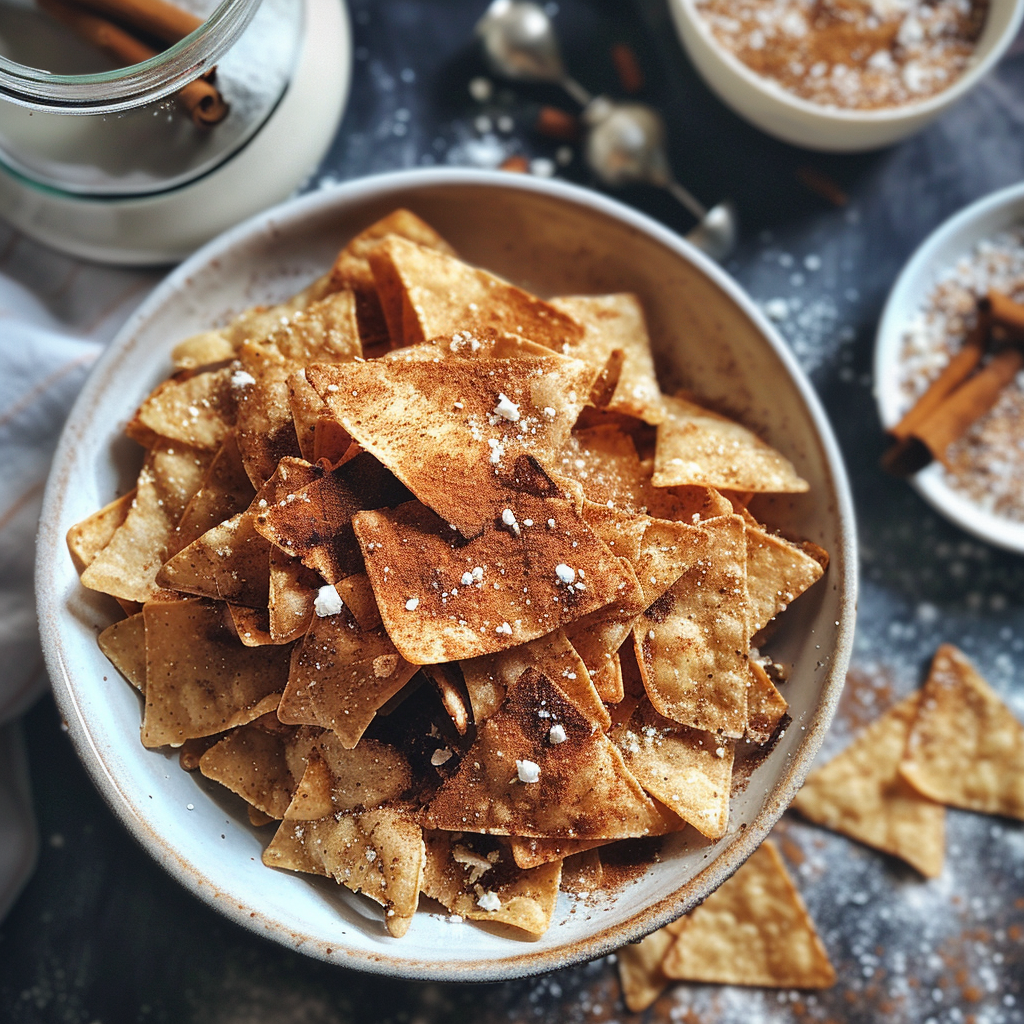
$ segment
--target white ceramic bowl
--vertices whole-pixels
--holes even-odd
[[[904,332],[939,280],[962,257],[968,255],[977,243],[1010,227],[1024,225],[1024,184],[1018,184],[983,197],[942,224],[918,248],[899,276],[888,298],[878,329],[874,360],[874,389],[882,426],[887,429],[895,425],[902,415],[898,365]],[[934,463],[910,479],[913,486],[939,512],[961,528],[987,542],[1017,552],[1024,553],[1024,525],[987,512],[948,485],[940,465]]]
[[[846,110],[814,103],[794,95],[773,81],[758,74],[720,44],[696,7],[695,0],[669,0],[669,6],[688,55],[710,88],[737,113],[775,138],[811,149],[842,152],[856,152],[885,146],[916,132],[962,97],[992,68],[1016,36],[1024,16],[1024,0],[991,0],[990,11],[971,66],[948,88],[924,100],[877,110]]]
[[[442,170],[405,172],[357,181],[286,204],[242,225],[194,255],[153,293],[100,360],[70,416],[49,480],[39,538],[37,584],[41,634],[55,693],[81,757],[113,809],[153,856],[191,891],[246,927],[316,957],[370,971],[417,978],[489,980],[542,972],[604,954],[689,910],[729,876],[757,846],[794,796],[823,737],[840,693],[852,642],[856,581],[854,519],[841,459],[820,405],[788,350],[747,296],[716,265],[667,229],[616,202],[570,185],[493,172]],[[774,515],[791,530],[825,547],[833,557],[826,579],[790,609],[770,650],[794,667],[786,689],[794,723],[734,799],[730,832],[714,844],[688,830],[668,840],[662,858],[635,885],[578,906],[563,893],[549,932],[530,942],[493,928],[451,924],[423,909],[400,941],[385,935],[378,907],[330,883],[265,868],[259,860],[267,834],[251,828],[241,803],[225,791],[179,769],[174,753],[147,751],[139,744],[140,701],[97,650],[96,635],[112,616],[106,600],[81,588],[64,546],[66,528],[131,486],[131,470],[139,464],[121,434],[141,397],[167,374],[174,342],[254,302],[284,298],[329,265],[337,249],[354,233],[399,205],[410,207],[439,229],[466,258],[545,294],[633,290],[643,301],[667,383],[685,381],[711,400],[725,402],[792,459],[813,490],[777,503]]]

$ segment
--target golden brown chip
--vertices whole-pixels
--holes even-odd
[[[315,859],[304,842],[309,832],[307,822],[286,820],[281,823],[270,844],[264,849],[262,860],[265,866],[324,876],[330,875],[321,859]]]
[[[490,717],[503,701],[507,691],[527,668],[534,667],[553,680],[578,709],[603,729],[607,729],[611,720],[582,660],[561,629],[529,642],[498,653],[460,662],[464,680],[469,693],[475,722],[479,723]]]
[[[653,932],[639,942],[622,947],[617,953],[618,970],[625,1003],[630,1012],[639,1013],[651,1006],[671,982],[662,969],[662,963],[668,950],[673,943],[681,927],[681,921]]]
[[[923,795],[942,803],[979,812],[1024,819],[1024,727],[964,655],[953,645],[943,644],[935,655],[898,770]]]
[[[450,663],[439,665],[423,666],[423,673],[433,684],[438,692],[442,705],[452,721],[459,735],[464,736],[473,720],[469,696],[464,682],[456,664]]]
[[[587,370],[583,363],[545,358],[516,360],[386,361],[310,366],[306,375],[346,432],[391,471],[425,504],[469,538],[503,508],[504,492],[522,476],[524,455],[548,464],[564,442],[586,397],[583,385]]]
[[[102,631],[97,639],[101,650],[117,669],[135,688],[144,693],[146,686],[146,654],[143,616],[141,612],[118,621]]]
[[[412,345],[464,331],[488,330],[523,336],[560,352],[564,343],[576,343],[583,337],[583,329],[576,320],[545,302],[487,272],[470,266],[451,256],[392,235],[368,252],[368,256],[386,316],[401,298],[401,332],[396,332],[393,313],[389,320],[393,343]]]
[[[415,673],[417,667],[403,660],[384,630],[363,631],[343,608],[338,614],[315,615],[304,640],[297,649],[278,712],[282,722],[317,725],[335,732],[347,748],[355,746],[381,706],[403,687]]]
[[[275,546],[271,546],[269,566],[269,599],[268,614],[270,635],[276,643],[285,643],[301,638],[305,633],[313,617],[315,601],[323,582],[319,575],[302,564],[298,558],[291,557]]]
[[[638,499],[649,476],[644,470],[631,437],[617,426],[599,426],[573,432],[567,440],[554,467],[560,474],[577,481],[582,485],[585,496],[589,501],[627,513],[641,512]]]
[[[262,509],[256,509],[254,528],[268,541],[287,553],[300,558],[303,564],[319,573],[329,584],[363,571],[363,560],[352,526],[352,517],[361,510],[392,506],[408,499],[408,493],[403,485],[369,453],[361,453],[327,473]]]
[[[603,701],[608,704],[617,704],[624,698],[624,686],[621,665],[617,651],[604,661],[597,669],[592,678],[594,686]],[[628,630],[625,635],[628,636]]]
[[[276,646],[246,648],[239,643],[222,604],[200,599],[153,600],[144,607],[146,654],[146,706],[141,738],[145,746],[177,745],[187,739],[209,735],[244,724],[276,708],[287,681],[289,648]]]
[[[255,608],[237,604],[228,604],[228,609],[234,630],[239,640],[244,646],[252,647],[289,642],[276,640],[271,633],[270,626],[269,610],[265,607]]]
[[[746,590],[746,544],[742,517],[722,516],[695,526],[686,569],[676,582],[643,613],[634,630],[637,655],[646,690],[654,706],[662,715],[684,725],[739,738],[746,730],[746,695],[750,678],[747,660],[749,646],[748,601]]]
[[[708,838],[720,838],[727,831],[734,755],[732,744],[706,732],[690,729],[660,716],[646,700],[637,709],[627,724],[611,736],[622,752],[626,765],[648,793],[655,797]]]
[[[562,863],[562,875],[560,886],[565,891],[573,893],[596,893],[605,887],[605,874],[599,851],[597,848],[579,852],[564,859]]]
[[[689,568],[692,562],[692,551],[694,544],[698,544],[702,535],[697,524],[656,519],[645,519],[646,527],[639,548],[639,553],[633,564],[648,607],[659,599]]]
[[[669,978],[713,983],[801,989],[828,988],[836,982],[835,972],[812,921],[773,843],[769,839],[759,847],[744,865],[700,906],[685,917],[680,933],[662,961],[662,969]]]
[[[214,453],[187,448],[176,442],[161,442],[148,452],[138,479],[136,494],[124,522],[115,530],[109,543],[96,556],[82,574],[81,581],[84,586],[127,600],[143,603],[160,590],[155,578],[173,542],[174,531],[188,502],[198,490]]]
[[[317,462],[316,447],[316,428],[320,420],[328,416],[329,412],[325,404],[306,380],[304,370],[298,370],[290,375],[287,379],[289,402],[297,441],[302,457],[309,462]]]
[[[368,576],[364,573],[359,573],[338,581],[335,586],[345,606],[352,614],[361,629],[372,630],[382,625],[382,621]]]
[[[616,747],[585,717],[551,681],[534,669],[527,669],[509,691],[500,709],[479,727],[477,740],[463,759],[455,776],[445,781],[424,814],[426,827],[529,837],[600,839],[636,837],[653,833],[661,821],[658,811],[626,768]]]
[[[636,296],[631,294],[613,294],[597,296],[578,296],[553,299],[551,304],[583,325],[583,337],[574,344],[570,341],[568,353],[584,360],[601,372],[612,362],[614,367],[604,389],[603,401],[599,398],[603,408],[637,417],[651,424],[659,424],[664,418],[663,403],[655,372],[650,343],[642,308]]]
[[[355,293],[358,324],[364,348],[378,346],[389,342],[389,334],[368,257],[369,252],[388,235],[395,235],[454,256],[454,250],[436,231],[410,211],[400,208],[358,234],[340,252],[331,271],[331,284],[334,289],[349,288]],[[396,334],[396,345],[401,343]]]
[[[229,366],[181,377],[173,377],[159,385],[144,401],[126,431],[133,437],[133,426],[137,425],[157,436],[172,441],[177,441],[197,449],[218,449],[235,424],[235,399],[231,381],[233,371]]]
[[[550,863],[562,861],[567,858],[590,852],[615,841],[611,839],[583,840],[571,839],[522,838],[514,836],[509,840],[515,862],[519,867],[527,869]]]
[[[487,836],[436,831],[425,833],[427,859],[423,882],[423,894],[439,901],[449,912],[471,920],[482,920],[509,925],[539,936],[549,927],[556,903],[562,867],[560,860],[525,871],[516,865],[509,850],[497,840]]]
[[[606,505],[600,505],[584,500],[581,513],[584,519],[591,528],[611,549],[616,555],[635,563],[639,555],[641,543],[649,521],[646,516],[624,513]]]
[[[134,489],[121,496],[69,529],[66,538],[67,545],[77,572],[83,573],[99,553],[110,543],[116,530],[124,523],[134,502],[136,491]]]
[[[746,527],[747,549],[747,582],[751,608],[751,635],[758,632],[822,576],[824,571],[820,563],[798,546],[748,523]]]
[[[475,538],[466,542],[446,523],[416,501],[391,510],[360,512],[352,520],[386,630],[405,659],[416,664],[431,664],[473,658],[520,645],[607,605],[629,581],[623,566],[565,501],[509,492],[506,516],[500,516]]]
[[[921,699],[920,693],[914,693],[891,709],[866,729],[836,758],[811,772],[791,806],[810,820],[906,861],[927,877],[938,877],[943,866],[945,810],[942,805],[919,794],[900,774],[900,763]]]
[[[747,737],[755,743],[762,744],[768,743],[788,709],[788,703],[769,677],[762,663],[752,658],[750,665],[752,680],[747,699]]]
[[[751,492],[804,492],[810,488],[786,458],[746,428],[735,422],[678,397],[665,397],[666,419],[659,425],[653,481],[656,486],[692,485]]]
[[[190,337],[176,345],[172,352],[172,361],[176,370],[190,371],[231,360],[234,356],[235,346],[221,331],[211,330]]]
[[[243,467],[234,431],[229,431],[207,472],[198,491],[188,503],[175,530],[170,554],[176,553],[217,525],[246,510],[255,496],[255,491]]]

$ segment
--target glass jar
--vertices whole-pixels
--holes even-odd
[[[177,4],[205,21],[181,41],[144,62],[121,68],[29,0],[0,0],[0,100],[0,146],[0,168],[36,189],[85,198],[150,196],[180,187],[207,174],[238,152],[260,130],[288,87],[302,39],[304,4],[293,0],[178,0]],[[215,86],[228,105],[228,113],[218,124],[198,126],[174,97],[174,92],[215,68]]]

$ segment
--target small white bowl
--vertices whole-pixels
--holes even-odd
[[[1024,184],[1019,184],[995,192],[975,202],[937,228],[918,248],[899,276],[889,296],[878,328],[874,360],[874,390],[882,426],[888,430],[901,419],[902,401],[899,386],[899,359],[904,333],[915,314],[919,311],[940,278],[979,242],[1013,226],[1024,224]],[[987,542],[1012,551],[1024,553],[1024,525],[986,511],[947,485],[941,465],[934,463],[911,478],[912,485],[939,512],[964,530]]]
[[[550,970],[602,955],[661,926],[702,901],[753,852],[794,796],[832,719],[851,650],[857,588],[854,517],[841,458],[819,401],[789,351],[754,304],[719,267],[663,226],[610,199],[568,184],[496,172],[437,170],[404,172],[356,181],[290,202],[244,224],[201,250],[158,287],[99,360],[69,418],[49,478],[39,535],[36,583],[41,636],[55,695],[80,756],[114,811],[153,856],[192,892],[249,929],[324,960],[377,973],[444,980],[497,980]],[[785,691],[793,723],[733,799],[729,834],[713,844],[689,829],[670,837],[659,859],[633,885],[581,903],[562,893],[550,931],[530,942],[495,928],[450,922],[423,908],[402,940],[386,935],[378,907],[336,885],[264,867],[259,860],[268,835],[251,827],[240,801],[212,783],[181,771],[173,752],[145,750],[139,742],[140,700],[99,652],[95,635],[111,620],[108,600],[81,588],[63,540],[69,527],[132,485],[122,428],[146,393],[168,374],[174,342],[256,302],[281,300],[328,267],[343,241],[399,205],[411,208],[435,226],[467,259],[547,295],[632,290],[642,299],[667,384],[686,383],[711,400],[724,402],[790,458],[813,489],[776,501],[772,518],[831,552],[828,576],[785,614],[768,650],[792,669]]]
[[[948,88],[924,100],[876,110],[850,110],[818,104],[796,96],[772,80],[756,73],[716,40],[706,20],[699,13],[694,0],[669,0],[669,7],[689,57],[710,88],[737,113],[767,133],[786,142],[821,151],[857,152],[885,146],[918,131],[966,94],[992,68],[1015,38],[1024,15],[1024,0],[993,0],[971,66]]]

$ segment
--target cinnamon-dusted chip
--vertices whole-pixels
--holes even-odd
[[[510,648],[554,630],[608,604],[628,582],[627,571],[564,501],[511,493],[507,514],[488,525],[480,536],[465,542],[449,525],[416,501],[392,509],[361,512],[352,519],[386,630],[405,659],[419,665],[466,659]]]
[[[351,291],[341,291],[317,302],[287,318],[267,337],[245,342],[237,353],[249,381],[241,374],[235,376],[238,407],[237,416],[238,440],[246,470],[257,487],[270,476],[281,458],[301,454],[293,418],[288,378],[312,362],[329,363],[352,360],[362,355],[355,318],[355,302]]]
[[[305,566],[315,570],[330,584],[362,571],[363,560],[351,525],[353,515],[361,510],[393,506],[408,499],[408,493],[403,485],[369,453],[361,453],[277,502],[257,511],[254,526],[262,536],[288,554],[299,557]]]
[[[611,704],[617,704],[624,698],[624,686],[621,665],[617,651],[604,661],[597,669],[592,677],[594,686],[604,703]]]
[[[514,360],[379,361],[310,366],[306,376],[347,432],[394,474],[421,500],[467,537],[475,536],[484,524],[501,511],[504,489],[513,485],[524,454],[546,463],[563,444],[585,399],[586,366],[579,362],[543,358]]]
[[[633,564],[648,607],[659,599],[680,577],[689,567],[692,561],[692,550],[695,543],[699,543],[702,536],[696,524],[655,519],[645,519],[646,527],[639,548],[639,553]]]
[[[702,904],[685,917],[679,935],[662,962],[662,969],[669,978],[714,983],[801,989],[826,988],[835,984],[836,975],[813,923],[773,843],[768,839],[755,851],[743,866]]]
[[[687,728],[660,716],[646,700],[637,708],[627,725],[617,730],[612,737],[622,752],[626,765],[646,790],[708,838],[718,839],[727,831],[734,755],[732,745],[709,733]]]
[[[611,411],[629,414],[652,424],[659,424],[664,418],[662,396],[657,381],[643,310],[636,296],[631,294],[563,297],[551,300],[551,304],[583,325],[584,335],[575,345],[571,341],[568,353],[584,360],[602,372],[611,360],[618,366],[605,390],[607,396],[601,406]]]
[[[580,711],[605,730],[610,724],[611,718],[593,684],[587,668],[562,630],[556,630],[524,644],[493,654],[460,662],[464,680],[469,693],[475,722],[479,723],[490,717],[503,701],[507,691],[527,668],[533,667],[555,682]]]
[[[409,210],[398,209],[354,237],[340,252],[330,273],[332,288],[349,288],[355,293],[358,324],[364,348],[379,346],[389,342],[389,333],[367,254],[388,235],[396,235],[421,245],[455,256],[454,250],[436,231]],[[400,344],[400,339],[396,336],[395,343]]]
[[[260,720],[233,730],[201,756],[199,767],[204,776],[220,783],[272,819],[282,820],[305,769],[305,760],[313,743],[313,736],[310,730],[286,728],[266,729]]]
[[[425,835],[427,858],[423,882],[423,894],[439,901],[449,912],[471,920],[482,920],[509,925],[539,936],[549,927],[557,899],[562,868],[560,860],[525,871],[516,865],[509,850],[497,840],[487,836],[445,831],[427,831]]]
[[[349,610],[362,630],[373,630],[383,624],[369,578],[365,573],[359,573],[338,581],[335,586],[344,604]]]
[[[545,302],[485,271],[470,266],[446,254],[392,235],[370,250],[368,256],[387,316],[397,290],[401,297],[401,332],[397,332],[393,317],[388,318],[394,344],[413,345],[465,330],[490,330],[523,336],[559,351],[565,343],[576,344],[583,336],[583,329],[576,320]]]
[[[127,427],[128,436],[134,436],[132,427],[137,426],[167,440],[177,441],[198,449],[218,449],[235,423],[235,396],[231,384],[232,370],[229,366],[213,370],[200,372],[180,378],[172,378],[160,384],[144,401]]]
[[[329,416],[329,412],[324,402],[311,387],[305,377],[304,370],[298,370],[287,377],[288,399],[299,449],[303,458],[311,462],[317,461],[316,448],[316,428],[320,420]]]
[[[959,649],[946,643],[937,649],[898,770],[923,795],[943,803],[980,812],[1024,819],[1024,727]]]
[[[747,694],[747,737],[757,744],[768,743],[788,709],[788,703],[769,677],[763,664],[759,660],[751,659],[750,664],[752,682]]]
[[[749,645],[748,602],[746,590],[746,547],[743,518],[725,515],[694,526],[693,543],[679,553],[686,560],[686,569],[673,585],[644,612],[634,630],[637,655],[647,693],[656,709],[663,715],[685,725],[739,739],[746,729],[746,694],[750,678],[747,659]]]
[[[662,963],[666,954],[685,922],[685,917],[650,934],[638,943],[628,944],[617,951],[617,963],[624,1001],[631,1012],[639,1013],[651,1006],[672,982],[662,969]]]
[[[836,758],[811,772],[792,804],[793,808],[811,820],[906,861],[927,877],[938,877],[943,867],[945,810],[942,805],[919,794],[900,774],[900,763],[921,699],[921,693],[915,693],[896,705],[868,727]]]
[[[69,529],[66,536],[66,542],[77,572],[83,573],[96,557],[111,541],[115,532],[124,522],[134,502],[136,491],[132,489]]]
[[[577,853],[563,860],[561,886],[566,891],[572,893],[596,893],[605,886],[605,874],[599,850],[595,848]]]
[[[190,337],[177,344],[172,351],[172,362],[176,371],[191,371],[207,366],[231,360],[234,356],[236,346],[219,330],[209,330]]]
[[[315,859],[311,851],[315,848],[315,840],[308,851],[305,842],[308,834],[313,839],[307,822],[286,820],[281,823],[269,845],[265,848],[261,859],[265,866],[329,877],[329,873],[321,859]]]
[[[354,747],[380,707],[404,686],[415,673],[416,667],[403,660],[383,630],[364,632],[343,608],[340,613],[314,617],[304,640],[296,652],[278,713],[284,723],[317,725],[335,732],[346,747]]]
[[[452,721],[459,735],[464,736],[473,720],[469,696],[464,682],[455,663],[437,665],[423,666],[423,673],[434,685],[440,697],[442,705]]]
[[[798,474],[789,460],[746,428],[736,422],[681,398],[665,396],[666,416],[658,429],[653,481],[656,486],[695,485],[749,492],[805,492],[810,487]]]
[[[624,513],[619,510],[584,500],[581,513],[585,521],[616,555],[635,563],[639,554],[641,542],[648,525],[648,520],[646,516]]]
[[[520,868],[529,869],[545,864],[561,861],[571,856],[577,856],[616,841],[611,839],[584,840],[570,839],[522,838],[514,836],[509,840],[515,862]]]
[[[592,839],[637,837],[656,831],[661,819],[656,808],[626,768],[617,749],[543,674],[529,668],[509,691],[500,709],[479,727],[477,740],[460,764],[458,773],[443,785],[423,815],[426,827],[529,837],[550,837]]]
[[[156,577],[172,543],[174,531],[188,502],[198,490],[213,457],[212,453],[188,448],[177,442],[160,441],[147,455],[138,479],[135,497],[124,521],[115,531],[106,547],[96,555],[81,577],[83,586],[127,600],[143,603],[158,591]]]
[[[765,627],[769,621],[782,611],[822,576],[824,571],[820,563],[798,546],[748,523],[746,527],[747,549],[747,578],[751,609],[751,635]]]
[[[98,643],[102,652],[128,681],[133,687],[144,693],[146,686],[146,658],[145,635],[143,616],[140,612],[114,623],[99,634]]]
[[[554,467],[561,474],[581,483],[586,497],[589,501],[628,513],[641,512],[637,504],[637,498],[649,476],[644,470],[631,437],[616,426],[599,426],[573,432],[567,440]]]
[[[314,614],[314,604],[323,581],[319,574],[303,565],[298,557],[291,557],[275,546],[271,546],[269,564],[269,601],[268,608],[269,630],[274,642],[285,643],[301,638],[305,633]]]
[[[144,608],[146,651],[146,706],[141,738],[146,747],[179,744],[186,739],[209,735],[242,725],[276,708],[287,681],[289,649],[273,645],[247,649],[238,642],[222,604],[200,599],[149,601]]]
[[[276,640],[272,635],[270,629],[269,611],[266,607],[255,608],[237,604],[227,604],[228,610],[234,630],[240,642],[246,647],[256,647],[284,642]]]
[[[244,469],[234,431],[229,431],[210,465],[199,489],[188,503],[175,530],[171,553],[176,553],[217,525],[246,510],[255,496],[255,490]]]

